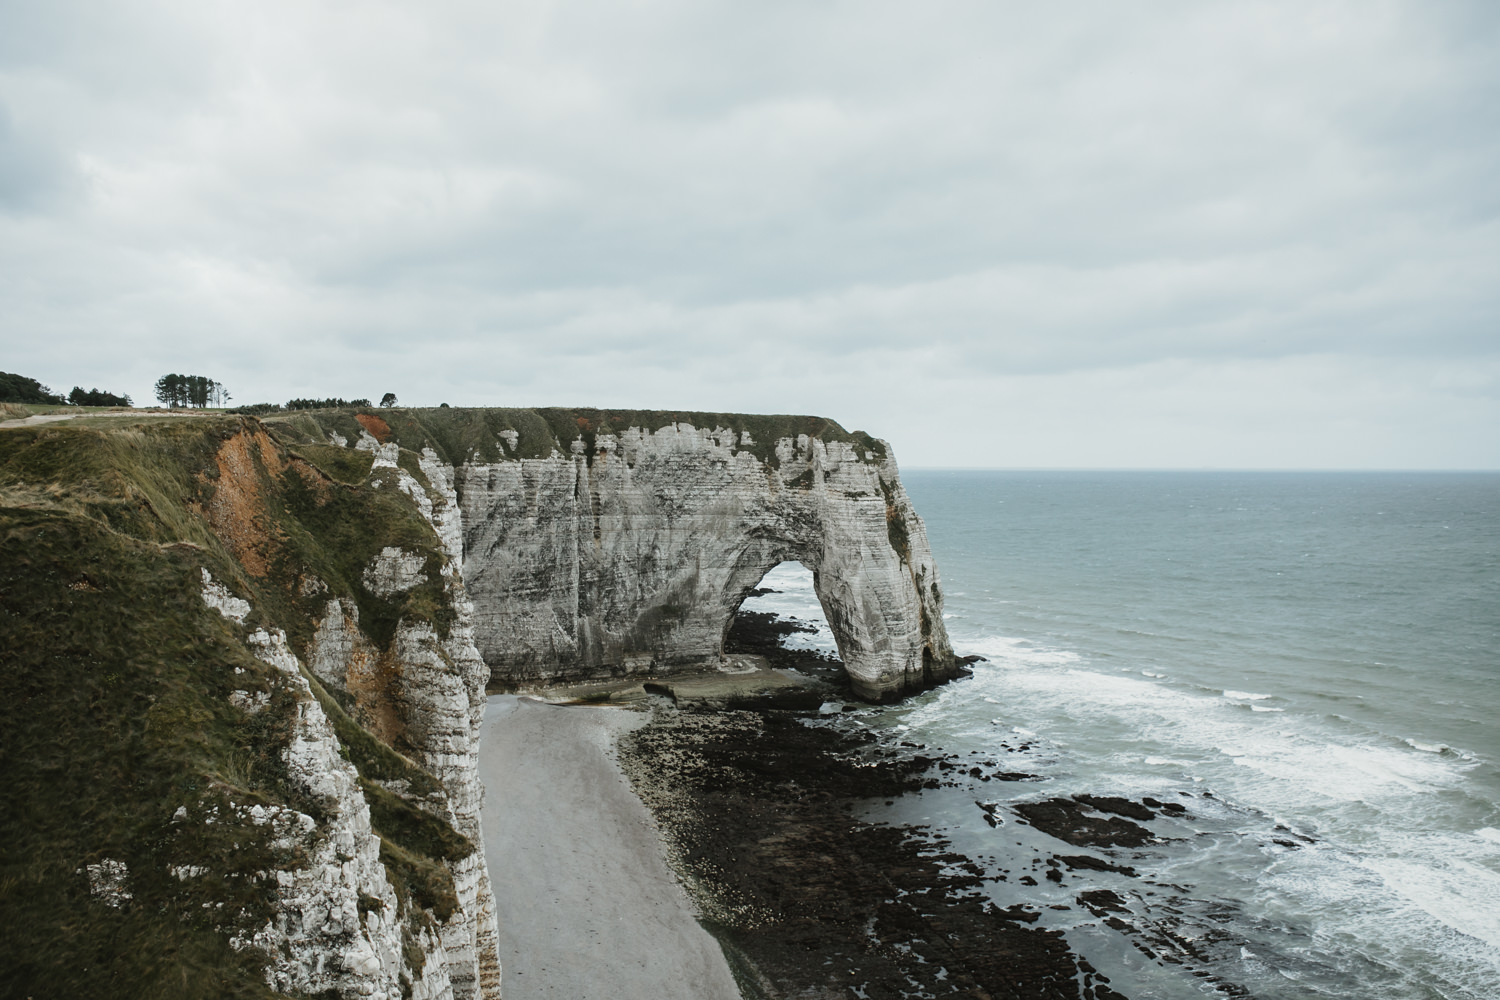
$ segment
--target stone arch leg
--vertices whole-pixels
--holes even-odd
[[[907,565],[892,552],[862,553],[856,546],[831,549],[814,568],[814,587],[827,618],[855,695],[874,702],[888,701],[931,683],[936,673],[931,638],[923,628],[927,618]]]
[[[717,654],[722,659],[724,641],[743,600],[775,565],[797,560],[812,571],[815,591],[856,696],[871,701],[888,701],[940,679],[942,667],[935,660],[932,638],[925,627],[931,619],[909,566],[892,551],[870,553],[855,545],[804,547],[780,540],[765,539],[744,547],[727,575],[714,611],[721,616]]]

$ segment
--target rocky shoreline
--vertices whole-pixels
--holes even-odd
[[[881,723],[882,709],[855,700],[834,655],[784,646],[789,635],[813,629],[797,620],[742,610],[726,642],[727,664],[716,672],[535,689],[521,696],[552,703],[554,712],[632,716],[635,721],[615,727],[608,755],[651,818],[657,847],[688,894],[684,909],[715,937],[743,998],[844,998],[971,997],[998,1000],[1124,1000],[1124,996],[1250,996],[1243,987],[1222,977],[1228,952],[1239,947],[1221,928],[1224,904],[1191,900],[1188,888],[1154,878],[1151,870],[1213,825],[1188,793],[1180,801],[1138,800],[1108,793],[1048,794],[1046,776],[1036,773],[1036,741],[1023,735],[963,757],[911,741],[901,727]],[[1303,839],[1278,827],[1272,835],[1289,850]],[[969,808],[977,814],[967,831],[950,826]],[[660,939],[652,946],[665,962],[672,949]]]
[[[657,697],[650,722],[620,737],[615,756],[660,829],[672,866],[693,898],[703,923],[719,940],[746,999],[792,997],[886,998],[963,996],[999,1000],[1125,1000],[1119,984],[1071,947],[1060,927],[1077,923],[1062,911],[1082,912],[1103,952],[1094,959],[1118,974],[1122,954],[1133,954],[1192,990],[1230,997],[1249,994],[1214,972],[1223,934],[1186,916],[1178,888],[1142,877],[1132,865],[1181,840],[1194,816],[1187,804],[1096,793],[994,802],[990,790],[1043,779],[1004,760],[1029,760],[1027,741],[1002,743],[999,756],[958,758],[903,739],[899,732],[838,723],[837,716],[869,708],[851,701],[835,656],[784,646],[786,637],[809,626],[763,613],[741,611],[726,643],[726,651],[762,658],[778,671],[796,671],[804,686],[705,699]],[[1012,831],[1030,846],[994,843],[995,857],[969,858],[928,828],[873,821],[874,805],[917,794],[967,797],[991,829]],[[1010,884],[1003,903],[996,903],[995,882]]]
[[[997,908],[980,893],[981,870],[920,830],[862,822],[851,809],[863,800],[889,798],[936,784],[928,758],[816,725],[797,712],[681,709],[659,704],[651,723],[621,738],[619,761],[661,828],[677,871],[729,956],[745,997],[858,997],[867,1000],[913,996],[1117,1000],[1121,997],[1087,961],[1071,951],[1061,933],[1037,926],[1038,912],[1023,907]]]

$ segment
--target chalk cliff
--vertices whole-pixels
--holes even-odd
[[[942,592],[922,523],[903,489],[889,445],[821,418],[647,411],[444,409],[387,411],[378,417],[317,413],[282,422],[282,434],[368,451],[377,465],[396,463],[402,454],[445,499],[431,513],[450,550],[460,552],[479,650],[497,681],[673,672],[718,663],[735,610],[768,569],[787,559],[808,565],[855,691],[868,699],[889,699],[954,676],[956,667],[942,619]]]
[[[771,567],[792,559],[808,566],[856,693],[878,701],[951,677],[954,659],[942,624],[940,587],[922,524],[907,498],[888,447],[877,441],[822,440],[804,433],[765,442],[770,452],[757,454],[754,430],[681,420],[656,429],[632,424],[626,414],[618,431],[558,442],[567,448],[546,457],[463,462],[455,471],[463,516],[466,582],[474,604],[477,646],[498,679],[658,672],[716,664],[722,660],[724,639],[738,606]]]
[[[0,431],[0,737],[9,779],[0,786],[0,835],[19,859],[0,901],[8,937],[0,957],[19,982],[87,995],[171,981],[177,995],[493,998],[500,994],[493,891],[481,844],[477,746],[486,682],[669,673],[719,664],[734,611],[767,570],[786,559],[809,566],[856,693],[885,700],[954,675],[938,574],[887,444],[820,418],[582,410],[447,410],[321,411],[273,418],[127,419],[106,428],[57,426]]]
[[[67,426],[0,432],[0,748],[9,781],[0,784],[0,836],[7,845],[7,878],[0,890],[0,972],[23,995],[323,996],[428,1000],[498,997],[500,980],[492,892],[482,848],[476,754],[488,670],[478,653],[451,524],[452,493],[354,449],[292,449],[254,419],[148,419],[97,429]]]

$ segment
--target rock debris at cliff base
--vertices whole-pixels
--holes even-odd
[[[899,795],[923,787],[930,762],[918,756],[875,761],[857,740],[785,712],[682,712],[661,708],[651,724],[621,739],[619,756],[637,791],[662,825],[674,863],[735,966],[746,996],[856,996],[877,1000],[910,996],[1115,1000],[1120,997],[1055,931],[1035,926],[1036,911],[996,908],[977,892],[979,869],[914,829],[861,823],[849,810],[858,800]]]

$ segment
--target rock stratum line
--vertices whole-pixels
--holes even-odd
[[[955,675],[936,567],[887,445],[819,418],[633,411],[448,409],[312,412],[278,418],[118,419],[105,426],[28,426],[0,431],[0,745],[3,749],[3,966],[17,994],[267,996],[474,998],[500,995],[494,893],[506,876],[486,868],[477,754],[487,684],[666,675],[719,666],[736,608],[771,566],[796,559],[810,567],[855,693],[872,700],[892,699]]]

